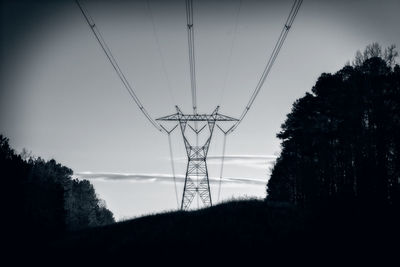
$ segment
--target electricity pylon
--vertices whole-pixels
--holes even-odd
[[[224,115],[218,113],[219,106],[210,114],[183,114],[180,109],[176,106],[177,113],[159,118],[156,121],[172,121],[177,122],[180,127],[188,159],[184,186],[181,205],[181,209],[185,210],[189,208],[195,196],[198,194],[204,206],[211,206],[212,202],[209,181],[207,165],[207,156],[214,129],[217,122],[234,122],[238,121],[237,119]],[[209,130],[204,142],[199,146],[199,134],[207,127]],[[186,130],[189,128],[194,132],[196,139],[194,146],[193,143]],[[204,126],[202,126],[198,129],[190,124],[204,123]]]

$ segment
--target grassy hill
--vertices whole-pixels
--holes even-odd
[[[263,259],[267,261],[295,261],[327,258],[331,261],[340,259],[365,260],[367,255],[374,256],[385,254],[384,260],[397,251],[399,237],[399,220],[397,216],[398,210],[392,207],[345,207],[330,207],[326,206],[322,209],[306,210],[288,205],[255,200],[229,202],[201,210],[186,212],[179,211],[147,216],[106,226],[89,229],[72,233],[52,245],[53,254],[69,255],[69,259],[85,259],[98,262],[125,260],[170,261],[203,261],[217,258],[229,261]]]

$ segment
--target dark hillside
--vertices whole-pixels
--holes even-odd
[[[395,253],[396,246],[389,245],[400,237],[397,225],[400,222],[392,209],[375,209],[355,207],[327,207],[323,210],[306,210],[287,205],[254,200],[247,201],[233,201],[202,210],[187,212],[173,212],[148,216],[103,227],[77,232],[54,244],[53,250],[73,255],[72,260],[78,259],[97,260],[101,262],[105,260],[115,261],[128,259],[155,261],[161,260],[170,262],[193,259],[198,256],[197,262],[206,262],[202,255],[209,259],[216,256],[221,260],[229,256],[230,261],[247,259],[251,261],[267,257],[269,261],[278,260],[282,262],[330,257],[335,261],[350,257],[354,260],[363,253],[374,253],[373,257],[386,253]]]

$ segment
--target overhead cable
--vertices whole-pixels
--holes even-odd
[[[239,119],[234,125],[227,133],[232,133],[242,121],[251,107],[265,81],[281,49],[289,31],[299,10],[303,0],[295,0],[292,6],[291,10],[282,30],[277,41],[268,61],[266,66],[259,80],[257,85],[252,94],[247,105],[246,106]]]
[[[153,33],[158,51],[161,60],[161,64],[166,80],[167,84],[167,88],[173,105],[175,106],[177,104],[174,97],[171,84],[165,63],[165,60],[162,52],[160,43],[156,28],[155,21],[151,7],[150,2],[150,0],[146,0],[146,3],[149,17],[150,17],[152,24]]]
[[[81,4],[79,0],[75,0],[76,3],[83,15],[85,19],[91,30],[95,36],[103,51],[113,67],[124,86],[138,107],[145,116],[156,129],[160,131],[163,131],[159,124],[152,118],[144,107],[134,91],[132,87],[126,78],[124,74],[120,68],[110,49],[106,43],[101,33],[95,23],[93,19],[90,15],[87,9]]]
[[[226,141],[227,135],[224,131],[223,147],[223,151],[221,161],[220,174],[218,190],[218,198],[217,200],[219,203],[221,191],[221,184],[223,175],[223,171],[225,158],[226,146]]]
[[[239,0],[239,2],[235,18],[235,22],[233,32],[233,38],[232,38],[228,56],[228,58],[227,69],[226,67],[224,78],[221,92],[219,100],[219,105],[221,105],[221,104],[226,87],[227,82],[229,73],[230,73],[232,56],[234,45],[236,40],[238,25],[239,21],[239,17],[242,5],[242,0]]]
[[[178,210],[179,208],[179,200],[177,191],[176,178],[175,167],[173,153],[171,139],[170,133],[172,132],[168,132],[168,140],[169,144],[170,158],[171,167],[173,176],[174,186],[176,199]]]
[[[187,27],[188,39],[189,57],[190,71],[191,87],[192,101],[193,113],[197,115],[197,102],[196,81],[196,74],[195,53],[194,28],[193,27],[193,0],[186,0],[186,9]]]

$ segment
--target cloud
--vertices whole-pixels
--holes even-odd
[[[129,173],[120,173],[98,172],[79,172],[74,175],[74,178],[81,179],[95,180],[112,181],[122,181],[145,182],[165,182],[169,183],[173,182],[173,176],[169,174],[151,174]],[[240,184],[244,184],[265,185],[266,181],[265,179],[243,178],[226,177],[221,179],[221,183]],[[176,182],[184,183],[185,176],[181,175],[175,175]],[[210,183],[219,183],[220,178],[214,177],[209,177]]]
[[[273,159],[273,160],[277,158],[277,156],[273,155],[224,155],[225,159],[236,159],[249,160],[256,159],[269,160]],[[210,155],[206,158],[211,159],[221,159],[222,157],[222,155]]]
[[[224,164],[229,165],[233,165],[244,166],[254,168],[259,168],[266,169],[266,168],[274,163],[277,157],[278,156],[272,155],[225,155],[224,160]],[[211,155],[207,157],[207,162],[210,164],[221,164],[222,156],[223,155]]]
[[[224,160],[224,165],[232,165],[241,166],[260,169],[268,169],[268,167],[274,164],[276,160],[277,156],[273,155],[225,155]],[[222,160],[222,155],[208,155],[207,158],[207,163],[211,165],[220,165]],[[174,160],[179,163],[187,163],[187,158],[181,157]]]
[[[148,173],[122,173],[100,172],[79,172],[74,175],[75,178],[92,180],[115,181],[151,182],[161,182],[172,183],[174,180],[172,174]],[[225,165],[235,165],[262,169],[266,169],[274,163],[277,157],[274,155],[225,155],[224,162]],[[244,184],[265,185],[267,181],[267,178],[262,179],[250,178],[245,178],[225,177],[221,179],[221,184],[222,183],[227,184]],[[209,165],[221,165],[222,155],[211,155],[206,158]],[[185,175],[176,175],[175,178],[176,182],[183,183],[185,179]],[[221,178],[218,177],[209,177],[210,184],[219,183]],[[182,163],[186,162],[187,158],[178,158],[177,161]]]

